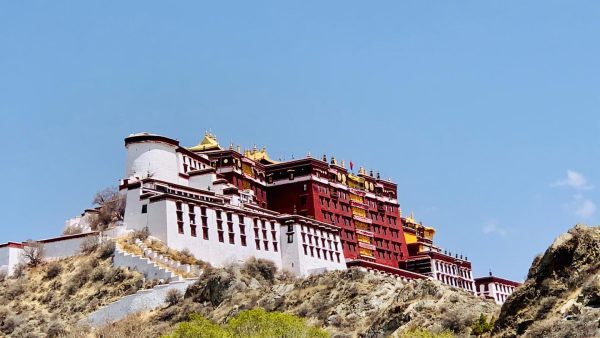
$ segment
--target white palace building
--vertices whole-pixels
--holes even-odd
[[[221,178],[217,174],[206,155],[195,153],[180,146],[178,141],[154,134],[142,133],[131,135],[125,139],[127,158],[125,176],[119,188],[126,198],[126,206],[123,224],[109,231],[103,232],[104,236],[114,237],[129,231],[147,228],[152,236],[162,241],[171,248],[178,250],[187,249],[197,258],[216,266],[242,262],[252,257],[273,261],[277,267],[301,276],[332,270],[346,269],[339,231],[336,226],[298,215],[281,214],[258,206],[252,190],[241,190]],[[47,259],[57,259],[77,254],[81,243],[89,236],[99,234],[88,229],[88,232],[38,241],[45,245]],[[12,273],[16,265],[24,261],[23,251],[29,243],[8,242],[0,245],[0,272]],[[85,227],[89,210],[81,216],[67,221],[66,225],[79,225]]]
[[[177,250],[187,249],[197,258],[218,266],[244,261],[251,257],[272,260],[279,268],[288,270],[299,276],[330,270],[346,269],[338,228],[332,225],[297,215],[282,214],[259,207],[256,203],[251,190],[240,190],[224,179],[219,178],[206,155],[194,153],[180,146],[178,141],[158,135],[144,133],[131,135],[125,139],[127,158],[125,178],[120,185],[120,190],[127,195],[124,222],[129,229],[140,230],[147,227],[151,235],[161,240],[168,246]]]

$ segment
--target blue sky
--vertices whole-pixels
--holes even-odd
[[[5,193],[0,198],[0,242],[52,236],[60,233],[64,220],[90,206],[94,192],[117,183],[124,171],[123,138],[132,132],[149,131],[177,138],[185,145],[195,145],[209,128],[226,144],[265,145],[274,159],[326,153],[378,171],[398,183],[401,206],[405,214],[414,211],[417,218],[438,229],[437,242],[445,248],[469,256],[477,276],[492,271],[507,278],[523,279],[534,256],[544,251],[554,237],[578,222],[597,224],[600,182],[599,142],[600,64],[600,4],[592,1],[437,1],[396,1],[369,3],[362,1],[247,2],[151,1],[29,2],[16,1],[0,3],[0,147],[3,157],[0,168]]]

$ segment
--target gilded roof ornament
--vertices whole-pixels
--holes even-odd
[[[218,142],[216,136],[211,133],[208,130],[200,143],[195,146],[188,148],[188,150],[193,151],[197,151],[218,150],[222,150],[222,148],[220,147]]]

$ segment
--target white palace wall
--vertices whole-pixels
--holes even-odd
[[[156,234],[151,230],[151,234],[162,239],[168,246],[178,250],[188,249],[197,258],[211,263],[216,266],[223,266],[231,263],[242,262],[251,257],[267,259],[272,261],[281,269],[281,259],[279,237],[279,224],[275,223],[275,234],[277,241],[277,253],[274,249],[270,222],[265,223],[267,230],[268,250],[265,249],[264,239],[262,235],[262,224],[259,220],[259,241],[260,249],[256,250],[256,241],[253,218],[244,216],[243,225],[246,238],[246,246],[242,245],[239,218],[239,214],[231,212],[231,233],[227,222],[227,210],[221,210],[222,242],[220,241],[217,226],[217,210],[206,207],[206,223],[208,227],[208,239],[204,239],[201,210],[199,206],[194,207],[196,222],[196,237],[191,236],[189,203],[182,203],[183,233],[179,233],[176,202],[172,200],[165,200],[154,203],[166,204],[166,213],[153,218],[151,229],[163,228]],[[233,243],[230,243],[230,234],[233,234]]]
[[[44,258],[47,260],[54,260],[77,255],[81,250],[81,244],[90,237],[91,237],[97,240],[98,232],[92,232],[90,233],[73,235],[38,241],[43,244],[44,250]]]
[[[176,146],[160,142],[134,142],[126,145],[127,149],[127,160],[125,177],[130,178],[134,177],[141,178],[151,177],[157,179],[175,183],[178,183],[180,179],[178,175],[179,172],[177,159]]]

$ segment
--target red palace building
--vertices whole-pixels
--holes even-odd
[[[232,144],[228,149],[221,148],[213,135],[207,133],[202,141],[188,150],[204,156],[211,161],[218,174],[241,191],[251,192],[257,204],[261,207],[283,213],[296,214],[313,218],[319,221],[336,225],[340,228],[343,250],[348,266],[360,267],[392,274],[408,279],[425,278],[422,274],[411,272],[401,268],[408,257],[408,252],[401,219],[401,211],[397,198],[397,185],[389,180],[380,179],[379,174],[368,173],[361,167],[356,175],[345,168],[344,161],[340,165],[333,157],[328,161],[325,155],[320,159],[313,158],[309,155],[305,158],[279,162],[274,161],[269,158],[264,148],[241,151],[239,145],[235,151]]]

